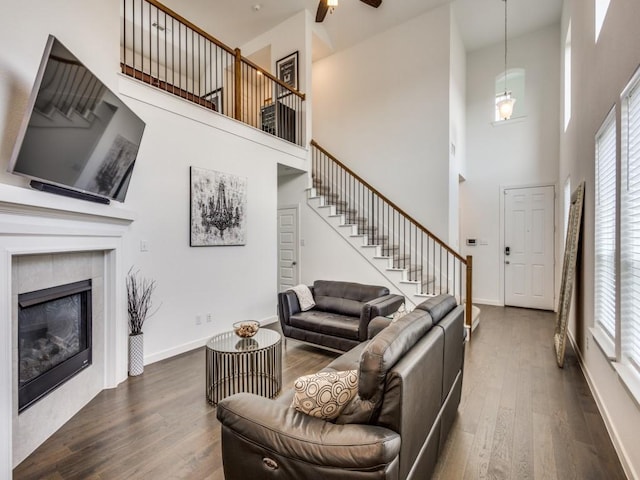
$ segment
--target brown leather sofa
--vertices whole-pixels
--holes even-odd
[[[339,281],[317,280],[310,289],[317,305],[310,310],[301,311],[297,296],[293,291],[289,290],[278,294],[278,310],[283,336],[341,351],[347,351],[366,340],[369,322],[377,316],[386,316],[396,312],[404,301],[404,296],[390,293],[386,287]]]
[[[226,480],[254,479],[320,479],[324,480],[375,479],[399,479],[424,480],[430,478],[455,417],[460,400],[463,372],[464,342],[463,310],[450,295],[442,295],[423,302],[412,312],[393,322],[379,316],[368,325],[372,338],[332,361],[323,371],[358,370],[358,393],[334,422],[306,415],[290,406],[294,392],[287,392],[273,400],[247,393],[236,394],[221,401],[217,408],[217,416],[222,425],[222,455]]]

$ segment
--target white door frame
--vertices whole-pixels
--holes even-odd
[[[295,251],[296,262],[295,277],[296,284],[300,283],[302,264],[301,266],[300,245],[301,238],[300,233],[300,204],[292,204],[288,205],[278,205],[277,210],[277,234],[278,256],[279,260],[279,244],[280,246],[279,237],[280,232],[279,215],[280,210],[289,209],[295,209],[296,226],[295,230],[296,230],[297,239]],[[276,287],[279,292],[280,278],[280,267],[278,264],[276,280]]]
[[[499,238],[498,257],[499,283],[499,301],[501,306],[505,306],[505,283],[504,260],[505,238],[505,191],[512,189],[547,187],[552,186],[554,190],[554,282],[557,278],[556,271],[558,263],[558,230],[557,226],[558,218],[558,206],[557,197],[558,187],[557,183],[547,183],[510,185],[501,185],[499,195]],[[553,304],[554,302],[554,312],[557,308],[557,290],[554,285]]]

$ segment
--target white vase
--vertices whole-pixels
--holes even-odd
[[[142,374],[144,370],[143,338],[143,334],[142,333],[135,335],[129,335],[129,376],[136,376]]]

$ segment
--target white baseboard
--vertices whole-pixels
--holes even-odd
[[[208,335],[208,336],[189,342],[177,346],[158,352],[147,355],[144,358],[144,364],[147,365],[196,349],[205,345],[212,335]],[[278,321],[278,316],[270,316],[259,321],[262,326],[272,324]]]
[[[590,390],[594,398],[599,411],[604,421],[606,429],[613,444],[627,478],[632,479],[639,478],[629,462],[626,450],[620,441],[616,428],[612,424],[608,409],[605,407],[598,389],[593,381],[588,369],[573,337],[572,332],[568,330],[567,335],[575,353],[582,371],[586,379]]]
[[[472,302],[473,304],[484,305],[495,306],[502,307],[505,305],[504,304],[497,300],[493,300],[477,298],[474,298]]]
[[[211,337],[211,334],[209,336],[180,345],[158,352],[149,355],[145,355],[144,360],[144,364],[147,365],[152,364],[157,362],[204,346]]]
[[[268,317],[260,321],[261,326],[268,325],[278,322],[278,320],[279,320],[277,315],[270,317]]]

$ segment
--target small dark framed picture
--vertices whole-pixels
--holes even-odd
[[[298,82],[298,51],[295,52],[281,59],[277,60],[276,67],[277,78],[297,91],[299,89]]]

